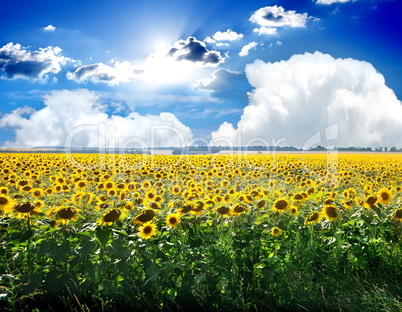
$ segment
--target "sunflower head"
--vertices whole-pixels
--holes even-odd
[[[143,224],[141,228],[139,230],[139,234],[141,238],[145,239],[149,239],[155,235],[156,233],[156,226],[155,224],[151,222],[146,222],[148,223]]]
[[[323,209],[322,210],[322,215],[329,221],[333,221],[339,219],[341,216],[338,209],[335,205],[324,205]]]
[[[230,208],[226,206],[219,206],[221,207],[217,207],[215,210],[219,215],[223,217],[227,217],[230,216],[231,212]]]
[[[175,228],[180,222],[180,214],[178,213],[174,213],[176,214],[169,214],[166,218],[166,222],[167,226],[171,228]]]
[[[232,212],[235,216],[239,215],[243,213],[247,210],[248,210],[247,206],[242,204],[238,204],[236,205],[232,208]]]
[[[112,209],[107,211],[106,211],[98,222],[98,224],[104,225],[108,225],[112,224],[118,220],[122,214],[121,210],[119,209]]]
[[[143,224],[152,220],[155,216],[156,215],[154,210],[152,209],[147,209],[143,211],[134,218],[134,222],[141,224]]]
[[[319,222],[321,217],[321,213],[317,211],[315,211],[306,217],[305,221],[305,225],[314,224]]]
[[[290,206],[288,201],[286,199],[280,198],[281,199],[277,199],[274,203],[272,209],[277,212],[282,213],[286,211]]]
[[[277,227],[274,227],[273,229],[272,227],[271,234],[272,235],[276,237],[281,235],[282,234],[282,230]]]
[[[402,208],[398,208],[400,209],[396,209],[394,212],[393,218],[396,220],[401,221],[402,221]]]
[[[392,199],[392,193],[389,189],[385,188],[383,188],[378,191],[378,196],[377,198],[380,203],[384,205],[386,205],[390,203]]]

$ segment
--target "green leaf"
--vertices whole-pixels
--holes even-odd
[[[103,246],[105,246],[108,242],[112,233],[112,230],[110,229],[106,229],[98,228],[96,232],[96,236]]]
[[[63,290],[63,289],[68,282],[69,278],[67,274],[62,275],[58,276],[56,273],[52,271],[47,274],[45,280],[45,285],[48,290],[53,294],[56,294]]]
[[[21,278],[21,282],[19,286],[22,295],[27,295],[32,293],[39,287],[42,282],[42,275],[40,274],[33,274],[35,275],[24,276]]]
[[[194,282],[197,284],[204,282],[206,278],[206,274],[200,274],[196,276],[195,275]]]

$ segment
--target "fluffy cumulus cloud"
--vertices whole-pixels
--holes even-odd
[[[49,74],[56,74],[60,72],[62,66],[66,64],[67,62],[72,60],[61,55],[62,50],[58,47],[53,47],[39,48],[39,50],[31,51],[19,44],[14,44],[11,42],[0,48],[0,68],[2,73],[1,77],[4,79],[22,78],[36,81],[39,80],[45,81],[49,78]]]
[[[243,34],[239,34],[236,32],[230,29],[226,30],[228,31],[223,32],[219,31],[217,32],[213,35],[213,39],[217,41],[234,41],[243,38]]]
[[[242,47],[241,51],[239,52],[239,56],[246,56],[248,55],[250,50],[256,48],[258,45],[258,43],[253,41],[246,45]]]
[[[177,61],[188,61],[200,65],[204,67],[215,67],[224,61],[224,57],[217,51],[211,51],[207,49],[204,42],[200,41],[193,37],[190,37],[185,40],[180,40],[175,43],[173,47],[170,48],[168,55]]]
[[[83,82],[101,83],[105,83],[110,86],[117,85],[122,82],[128,82],[138,78],[143,71],[135,67],[129,62],[126,61],[122,62],[115,61],[113,66],[111,66],[101,63],[80,66],[73,72],[67,72],[67,78],[75,81],[80,83]]]
[[[4,147],[13,148],[22,147],[45,146],[103,147],[116,148],[120,149],[157,146],[181,146],[192,139],[192,131],[184,125],[171,113],[162,113],[158,115],[141,115],[133,111],[125,116],[106,114],[107,106],[100,103],[100,99],[95,92],[84,89],[64,90],[54,91],[48,95],[44,96],[44,107],[38,111],[31,108],[19,108],[3,116],[0,120],[0,129],[11,129],[15,135],[14,141],[6,141]]]
[[[259,60],[246,66],[246,74],[250,84],[254,89],[249,95],[249,104],[245,108],[236,129],[231,123],[223,123],[218,130],[212,133],[212,144],[245,145],[273,145],[282,138],[286,139],[283,145],[303,146],[318,133],[319,140],[314,142],[326,146],[329,139],[340,146],[402,146],[402,107],[394,92],[386,86],[384,78],[370,63],[353,59],[336,59],[329,55],[316,52],[292,56],[289,60],[272,63],[265,63]]]
[[[275,5],[276,6],[269,6],[262,8],[258,10],[250,17],[250,21],[261,26],[253,30],[255,32],[259,34],[272,35],[276,33],[278,27],[290,27],[294,28],[301,27],[305,27],[308,19],[308,14],[304,13],[300,14],[295,11],[290,10],[286,11],[283,7]]]
[[[54,32],[56,29],[56,27],[52,25],[48,25],[48,26],[42,28],[44,31],[49,32]]]

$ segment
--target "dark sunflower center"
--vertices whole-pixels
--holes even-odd
[[[169,223],[172,224],[176,224],[178,220],[177,219],[176,217],[172,217],[169,219]]]
[[[150,234],[152,231],[152,226],[149,225],[147,226],[143,229],[143,231],[145,234]]]
[[[314,213],[309,217],[310,221],[315,221],[319,219],[319,214],[318,213]]]
[[[3,197],[0,197],[0,205],[6,205],[8,202],[7,198]]]
[[[155,212],[154,211],[149,209],[149,210],[144,211],[143,213],[139,215],[136,219],[141,222],[146,222],[150,221],[154,218],[155,214]]]
[[[383,199],[385,201],[389,199],[389,194],[388,194],[384,192],[382,193],[381,194],[382,201]]]
[[[376,197],[371,196],[367,199],[367,203],[370,205],[374,205],[377,199]]]
[[[114,222],[118,220],[121,214],[120,210],[115,209],[113,210],[112,210],[103,217],[103,221],[106,222]]]
[[[283,200],[279,200],[275,205],[275,208],[279,210],[283,210],[287,208],[288,204],[287,201]]]
[[[326,211],[327,216],[331,218],[336,218],[338,215],[337,211],[335,207],[326,207],[325,211]]]
[[[15,210],[20,213],[28,213],[33,211],[35,207],[32,203],[21,203],[16,205]]]
[[[228,214],[230,210],[229,209],[229,208],[224,206],[222,207],[217,208],[217,212],[222,215],[227,214]]]
[[[57,216],[63,219],[68,219],[66,220],[73,218],[76,212],[74,210],[69,207],[68,208],[64,208],[60,209],[57,213]]]
[[[398,209],[397,211],[396,209],[395,216],[397,219],[401,219],[402,217],[402,209]]]
[[[300,194],[296,194],[294,197],[295,200],[301,200],[305,198]]]

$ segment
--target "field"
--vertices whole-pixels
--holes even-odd
[[[5,311],[116,311],[121,310],[162,311],[360,311],[402,311],[402,248],[401,233],[402,207],[402,155],[395,154],[313,154],[170,156],[162,155],[32,154],[2,153],[0,157],[0,308]]]

